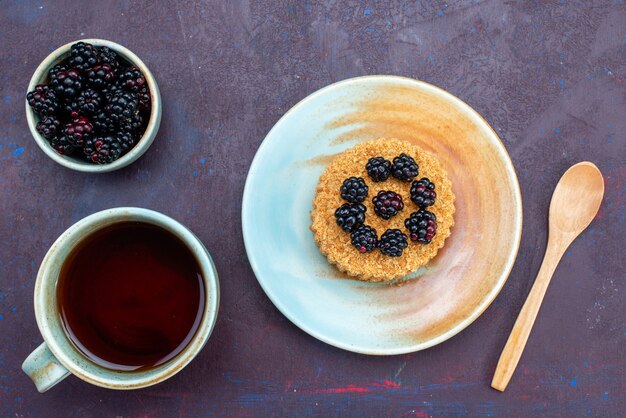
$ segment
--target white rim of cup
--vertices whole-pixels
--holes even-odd
[[[122,207],[104,210],[83,218],[64,231],[49,249],[41,264],[37,277],[34,294],[35,317],[41,334],[51,352],[67,370],[84,381],[104,388],[126,390],[151,386],[168,379],[180,371],[199,354],[211,335],[217,319],[220,295],[218,274],[210,254],[198,237],[186,227],[169,216],[148,209],[132,207]],[[167,362],[157,367],[160,371],[158,375],[144,377],[151,372],[120,372],[107,369],[87,359],[73,344],[62,329],[62,324],[56,306],[54,319],[47,316],[50,310],[45,308],[56,303],[56,285],[58,277],[52,277],[49,273],[50,265],[55,262],[59,252],[73,236],[80,235],[79,240],[75,244],[84,239],[84,234],[90,234],[104,227],[123,221],[145,222],[161,227],[178,237],[193,254],[203,273],[205,296],[205,304],[201,321],[193,338],[179,354]],[[106,378],[80,365],[85,362],[92,368],[115,376],[115,378]],[[57,339],[63,339],[71,348],[70,354],[63,348]],[[50,298],[50,289],[51,285],[55,296]],[[52,332],[51,327],[58,329],[57,336]]]
[[[37,132],[36,127],[38,117],[30,107],[26,99],[25,103],[27,120],[30,131],[38,146],[43,150],[46,155],[59,164],[70,169],[83,172],[96,173],[110,172],[124,167],[135,161],[146,152],[153,142],[161,122],[162,108],[160,92],[154,76],[142,60],[130,50],[123,46],[111,41],[94,38],[89,39],[80,39],[66,44],[58,48],[46,57],[39,65],[32,76],[28,86],[28,92],[32,91],[36,85],[41,84],[48,75],[48,70],[61,61],[69,52],[72,45],[78,42],[90,43],[96,46],[106,46],[113,50],[133,65],[138,67],[145,76],[151,94],[151,108],[150,117],[145,132],[135,146],[126,154],[109,164],[100,165],[87,162],[82,162],[77,159],[61,155],[54,150],[46,139]]]

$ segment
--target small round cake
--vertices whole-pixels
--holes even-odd
[[[431,154],[408,142],[392,139],[381,138],[376,140],[361,143],[343,152],[332,161],[320,178],[313,204],[311,228],[320,251],[341,271],[357,279],[367,281],[390,281],[410,274],[428,263],[443,246],[454,223],[454,197],[451,184],[441,163]]]

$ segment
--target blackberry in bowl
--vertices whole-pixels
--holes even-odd
[[[87,172],[110,172],[129,165],[141,156],[151,145],[159,128],[161,117],[161,99],[156,81],[147,66],[133,53],[121,45],[101,39],[84,39],[67,44],[54,51],[40,64],[31,79],[26,100],[26,114],[31,133],[40,148],[51,158],[58,163],[73,170]]]

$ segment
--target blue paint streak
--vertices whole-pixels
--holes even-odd
[[[205,158],[203,157],[201,157],[199,161],[201,165],[204,165],[205,163]]]
[[[196,170],[193,171],[193,176],[196,177],[197,177],[198,173],[198,171]]]
[[[561,132],[561,130],[559,128],[555,128],[554,131],[555,134],[560,134]]]
[[[365,9],[364,10],[364,15],[369,16],[373,13],[372,12],[371,9],[367,8]]]
[[[0,320],[3,320],[4,319],[3,315],[0,315]]]
[[[17,310],[17,309],[18,308],[14,307],[10,310],[15,313]]]
[[[561,85],[565,85],[565,80],[560,80],[559,83]]]
[[[569,383],[572,388],[578,387],[577,386],[577,382],[574,378],[574,380],[570,381],[570,383]]]
[[[603,398],[607,399],[609,396],[608,392],[604,392],[602,395],[602,399]]]
[[[23,147],[19,147],[13,151],[13,155],[16,157],[20,156],[24,152],[24,148]]]
[[[11,99],[11,96],[7,95],[6,97],[5,95],[5,101],[6,103],[10,103]]]

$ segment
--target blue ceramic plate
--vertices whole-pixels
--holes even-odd
[[[503,145],[488,124],[469,106],[447,92],[426,83],[394,76],[372,76],[346,80],[321,89],[298,103],[279,120],[262,143],[251,166],[244,191],[242,215],[243,233],[248,256],[259,283],[276,307],[296,325],[319,340],[350,351],[379,355],[399,354],[421,350],[446,340],[466,327],[486,309],[504,284],[515,259],[521,234],[521,199],[515,171]],[[361,282],[347,278],[327,262],[316,246],[310,227],[310,213],[318,179],[333,156],[361,141],[380,137],[395,138],[410,141],[435,154],[446,168],[456,196],[455,224],[445,246],[429,264],[417,272],[402,286]]]

